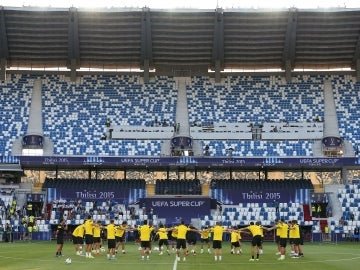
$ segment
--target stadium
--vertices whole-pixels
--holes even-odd
[[[77,8],[0,7],[0,92],[1,100],[0,123],[0,139],[1,222],[4,238],[7,224],[12,226],[11,237],[16,240],[21,238],[19,227],[24,216],[34,215],[38,230],[32,234],[33,240],[49,240],[54,238],[54,229],[62,217],[72,227],[82,224],[88,214],[105,225],[113,218],[119,224],[126,220],[130,226],[138,226],[148,219],[155,226],[161,224],[174,225],[183,220],[198,227],[213,226],[219,220],[224,227],[246,226],[252,221],[260,221],[263,226],[272,226],[275,219],[298,220],[309,242],[337,242],[359,240],[359,234],[354,232],[360,225],[359,91],[360,69],[360,9],[344,8],[305,10],[294,8],[277,10],[255,9],[189,9],[115,8],[92,10]],[[264,240],[273,241],[274,235],[270,234]]]

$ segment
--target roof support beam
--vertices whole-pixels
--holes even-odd
[[[360,82],[360,59],[356,59],[356,68],[355,66],[356,74],[356,78],[357,82]]]
[[[5,12],[3,7],[1,7],[0,12],[0,60],[0,80],[4,80],[6,79],[6,75],[7,59],[9,56],[8,44],[6,28],[5,23]]]
[[[359,32],[357,41],[354,54],[353,61],[352,65],[356,72],[356,77],[357,81],[360,81],[360,32]]]
[[[150,9],[146,7],[145,6],[142,10],[141,21],[141,61],[140,65],[141,67],[144,71],[144,82],[149,82],[150,74],[149,76],[150,67],[153,66],[152,44],[151,26],[151,22]]]
[[[73,7],[69,9],[68,32],[68,61],[70,65],[70,80],[72,81],[76,81],[76,69],[78,68],[80,60],[79,40],[78,21],[78,14],[77,9]]]
[[[283,67],[285,70],[285,74],[286,80],[287,82],[291,82],[291,72],[294,68],[295,64],[296,40],[297,24],[298,17],[297,10],[295,9],[290,9],[289,11],[288,22],[285,37],[284,49],[283,54],[282,61]]]
[[[221,75],[220,73],[222,69],[223,71],[224,61],[224,32],[223,9],[221,8],[217,8],[214,14],[214,36],[213,40],[212,59],[212,68],[214,68],[215,72],[215,82],[218,83],[221,81]]]

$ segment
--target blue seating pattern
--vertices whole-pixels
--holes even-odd
[[[62,75],[12,75],[8,76],[7,80],[0,83],[1,104],[0,119],[0,163],[15,163],[19,161],[12,154],[12,147],[15,140],[20,138],[26,133],[29,116],[32,89],[34,79],[43,79],[43,113],[44,135],[54,141],[54,154],[63,155],[123,155],[127,156],[146,155],[160,156],[162,140],[99,140],[103,133],[105,120],[109,117],[114,125],[152,125],[155,119],[159,122],[166,121],[170,125],[174,124],[177,102],[176,84],[173,78],[165,77],[157,77],[154,82],[142,84],[138,76],[116,76],[94,75],[81,76],[78,82],[70,82]],[[193,77],[191,84],[187,86],[188,107],[190,123],[195,122],[206,125],[215,120],[221,122],[250,122],[256,124],[267,122],[304,121],[312,119],[316,116],[323,118],[324,105],[323,82],[331,78],[339,123],[340,135],[351,142],[356,147],[360,142],[360,132],[358,128],[360,119],[360,108],[358,104],[360,85],[349,76],[330,75],[326,76],[303,76],[293,77],[293,83],[285,84],[280,76],[228,76],[222,84],[215,84],[207,77]],[[289,141],[225,141],[203,141],[203,147],[208,144],[211,156],[226,156],[228,148],[234,148],[232,156],[312,156],[312,140]]]
[[[323,119],[324,111],[323,82],[323,76],[299,76],[295,78],[293,83],[283,83],[281,77],[277,76],[231,76],[226,79],[224,84],[213,84],[208,77],[197,76],[192,78],[192,84],[187,86],[187,92],[189,115],[189,119],[191,123],[201,121],[202,125],[206,125],[212,122],[227,122],[231,123],[242,122],[248,122],[259,125],[265,122],[305,122],[319,116]]]
[[[141,84],[137,82],[138,76],[98,76],[82,76],[80,83],[69,82],[60,76],[50,76],[44,78],[43,91],[44,135],[54,140],[54,153],[62,155],[99,155],[160,155],[161,141],[153,140],[132,140],[108,141],[100,139],[104,131],[105,120],[109,118],[114,125],[151,125],[156,117],[159,122],[165,120],[171,125],[175,118],[177,93],[174,87],[174,81],[165,77],[160,77],[153,83]]]
[[[298,203],[279,203],[279,212],[276,212],[274,207],[267,203],[244,203],[236,206],[232,205],[225,205],[222,212],[216,214],[212,216],[205,216],[201,217],[201,226],[214,226],[217,221],[221,222],[222,226],[247,226],[252,221],[258,221],[265,226],[274,225],[274,219],[286,218],[288,220],[298,220],[301,225],[312,225],[312,222],[307,222],[303,221],[304,217],[302,206]]]
[[[360,227],[360,183],[356,182],[351,184],[347,184],[342,188],[338,189],[338,198],[341,204],[342,210],[342,215],[344,222],[344,226],[340,225],[338,221],[334,221],[332,225],[331,229],[336,230],[341,230],[340,232],[348,233],[353,231],[355,227]]]
[[[10,157],[12,153],[12,147],[15,140],[22,136],[24,136],[27,130],[27,125],[29,117],[32,89],[32,82],[33,76],[29,75],[9,75],[6,81],[0,81],[0,132],[1,136],[0,143],[0,163],[11,163],[15,161]]]
[[[352,76],[338,76],[333,78],[332,83],[334,94],[335,103],[336,107],[338,120],[340,136],[350,141],[355,148],[355,151],[359,152],[360,149],[355,147],[360,144],[360,132],[359,128],[360,122],[360,107],[359,103],[360,95],[360,83],[353,81]]]

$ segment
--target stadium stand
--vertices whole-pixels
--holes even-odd
[[[334,230],[340,230],[346,234],[354,232],[355,227],[360,227],[360,210],[359,206],[360,200],[360,186],[357,180],[355,183],[345,185],[344,188],[339,189],[338,198],[341,204],[342,210],[342,219],[345,224],[339,224],[339,222],[335,221],[331,224]]]
[[[359,154],[360,149],[356,146],[359,145],[360,139],[359,128],[358,130],[359,122],[359,109],[360,109],[358,100],[359,96],[360,83],[353,80],[352,76],[338,76],[332,79],[332,83],[334,91],[334,95],[338,120],[339,122],[339,132],[341,137],[345,138],[351,142],[353,146],[356,153]]]
[[[136,126],[151,126],[157,117],[158,122],[166,121],[169,125],[173,125],[176,108],[176,91],[174,87],[174,81],[165,77],[159,77],[153,82],[140,85],[138,76],[97,76],[84,76],[80,78],[80,83],[71,83],[59,77],[45,77],[43,91],[44,134],[54,141],[54,154],[79,155],[123,155],[127,156],[142,155],[156,156],[160,154],[161,140],[99,140],[105,131],[105,119],[110,119],[113,126],[121,125]]]
[[[30,102],[31,104],[32,80],[32,75],[12,75],[5,81],[0,81],[1,110],[0,111],[0,133],[2,137],[0,141],[0,161],[3,163],[10,163],[16,161],[16,159],[12,157],[12,147],[15,140],[24,135],[27,129],[27,123],[29,118]]]
[[[285,84],[279,76],[248,76],[244,77],[240,76],[227,77],[223,84],[213,84],[208,77],[193,77],[191,84],[187,86],[189,115],[189,119],[191,123],[198,123],[201,125],[208,125],[216,120],[216,122],[226,122],[233,123],[242,122],[251,123],[254,125],[261,125],[267,122],[302,122],[313,121],[317,115],[323,119],[324,102],[322,90],[323,90],[323,77],[319,76],[299,76],[295,78],[293,83]]]

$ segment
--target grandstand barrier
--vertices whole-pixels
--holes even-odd
[[[123,126],[113,126],[108,130],[112,129],[111,135],[111,139],[115,140],[126,139],[169,139],[173,136],[174,132],[174,128],[169,126],[165,127],[159,126],[159,127],[137,126],[127,126],[121,125]]]
[[[57,156],[38,156],[0,157],[0,163],[9,163],[10,159],[12,163],[19,162],[23,166],[71,166],[101,166],[112,167],[127,166],[132,167],[161,166],[165,167],[177,165],[193,165],[206,167],[210,166],[215,168],[218,167],[253,167],[270,166],[273,168],[279,167],[284,168],[301,168],[305,167],[320,168],[331,168],[347,166],[356,166],[360,164],[360,158],[345,157],[343,158],[331,158],[333,157],[319,158],[306,157],[302,158],[296,157],[291,158],[275,157],[214,157],[179,157],[141,156],[137,157],[131,156]]]

